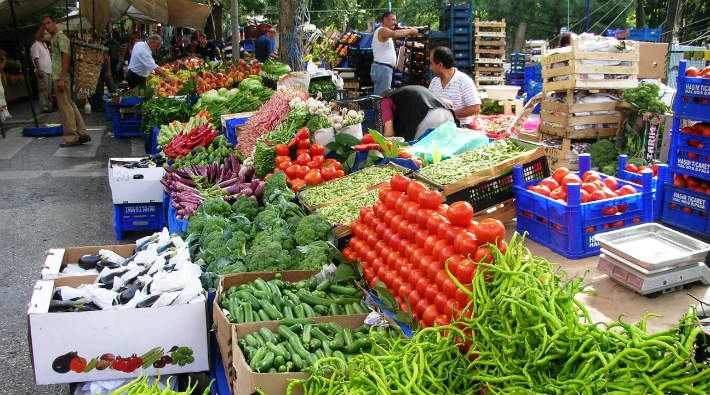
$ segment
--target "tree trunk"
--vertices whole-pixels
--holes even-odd
[[[643,27],[646,23],[646,17],[643,0],[637,0],[636,13],[636,29],[642,29]]]
[[[295,30],[295,4],[293,0],[279,0],[279,22],[278,26],[279,42],[279,60],[284,63],[288,63],[288,42],[287,37],[293,37]]]
[[[673,43],[677,38],[677,30],[678,20],[680,13],[678,9],[679,0],[669,0],[667,8],[667,25],[664,25],[662,36],[663,38],[663,42]]]
[[[204,30],[204,35],[208,38],[206,39],[210,40],[214,38],[214,28],[213,17],[212,13],[210,13],[207,19]]]
[[[213,7],[212,12],[213,19],[214,25],[214,30],[215,38],[222,41],[223,35],[223,6],[220,4]]]
[[[520,53],[522,49],[524,42],[526,32],[527,24],[526,22],[520,22],[517,30],[513,47],[512,53]]]

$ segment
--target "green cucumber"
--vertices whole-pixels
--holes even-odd
[[[355,295],[358,291],[355,287],[351,286],[345,286],[334,284],[333,284],[328,287],[328,290],[334,293],[351,296]]]
[[[268,351],[264,357],[264,358],[255,363],[253,369],[258,372],[263,373],[268,372],[271,368],[273,364],[275,356],[273,352]]]

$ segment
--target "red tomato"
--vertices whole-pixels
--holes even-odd
[[[409,283],[411,284],[415,284],[425,275],[419,269],[415,269],[411,271],[409,278]]]
[[[422,298],[419,293],[415,290],[413,290],[407,295],[407,299],[408,301],[413,310],[417,304],[422,300]],[[413,313],[417,313],[414,310]]]
[[[373,262],[376,258],[377,260],[377,255],[376,251],[372,250],[371,250],[367,252],[364,258],[365,261],[368,262]]]
[[[450,298],[455,298],[456,296],[456,290],[458,289],[453,280],[449,278],[447,278],[444,282],[442,289],[443,292]]]
[[[611,228],[623,227],[625,223],[623,220],[619,220],[612,223],[610,225]]]
[[[444,218],[439,215],[431,215],[428,219],[426,223],[426,228],[428,233],[431,234],[436,234],[439,227],[443,222]]]
[[[433,303],[436,305],[437,309],[443,313],[447,310],[446,307],[449,301],[449,298],[442,292],[441,291],[437,285],[437,289],[439,289],[439,291],[435,297]]]
[[[618,184],[618,182],[614,179],[610,177],[608,177],[603,180],[604,183],[610,190],[615,191],[618,189],[619,189]]]
[[[613,215],[617,213],[618,213],[618,208],[615,206],[611,206],[613,207],[608,207],[603,209],[602,212],[603,215]]]
[[[419,206],[416,202],[407,201],[402,208],[401,214],[410,222],[412,222],[416,223],[417,218],[417,214],[419,210]]]
[[[429,189],[425,185],[418,181],[413,181],[409,183],[406,191],[408,196],[411,201],[418,202],[420,193],[421,193]]]
[[[292,164],[289,159],[289,161],[282,161],[282,162],[277,164],[277,168],[282,171],[286,172],[287,169],[292,166]]]
[[[457,234],[454,240],[453,244],[456,251],[460,254],[465,257],[470,255],[473,256],[478,248],[478,241],[476,237],[473,233],[466,231],[462,231]]]
[[[619,189],[618,194],[619,196],[630,195],[638,193],[638,191],[632,186],[628,185],[624,185]]]
[[[407,282],[403,282],[401,286],[399,287],[397,291],[397,295],[403,298],[408,297],[409,293],[413,290],[412,286]]]
[[[585,183],[589,183],[593,182],[597,180],[602,180],[602,179],[599,173],[595,171],[589,171],[585,172],[582,177],[582,181]]]
[[[364,224],[359,220],[355,220],[350,223],[351,230],[354,236],[359,238],[363,238],[363,232],[365,228]]]
[[[700,74],[699,70],[695,67],[689,67],[686,69],[685,76],[688,77],[698,77],[699,73]]]
[[[416,221],[418,225],[421,229],[426,229],[429,218],[431,216],[435,213],[433,210],[429,209],[420,208],[417,213],[417,219]]]
[[[453,245],[454,240],[456,236],[462,229],[453,225],[448,222],[445,218],[437,229],[437,235],[440,239],[445,240],[447,244]]]
[[[401,174],[396,174],[390,178],[390,185],[392,189],[398,191],[402,192],[406,192],[411,180],[405,176]]]
[[[312,156],[316,156],[316,155],[320,156],[324,155],[324,146],[320,144],[314,144],[310,146],[310,155]]]
[[[448,209],[446,213],[446,217],[453,225],[460,226],[465,226],[469,224],[474,214],[472,205],[465,201],[458,201],[451,204]]]
[[[564,177],[561,183],[561,187],[565,192],[567,189],[567,185],[571,183],[579,184],[581,185],[582,184],[582,180],[575,174],[570,173]]]
[[[401,196],[401,192],[393,190],[387,194],[387,196],[385,202],[387,208],[392,210],[394,209],[399,198]]]
[[[446,204],[441,204],[435,211],[439,214],[443,216],[445,216],[449,206]]]
[[[318,155],[315,155],[311,154],[311,161],[313,162],[317,162],[319,165],[319,167],[323,167],[322,166],[325,162],[325,158],[322,154]]]
[[[386,211],[386,207],[383,201],[378,200],[374,203],[372,207],[374,213],[377,218],[381,220],[384,215]]]
[[[551,191],[559,187],[559,183],[553,178],[549,177],[544,179],[537,185],[545,186]]]
[[[618,212],[622,213],[626,211],[628,208],[629,207],[625,204],[617,206],[618,210]]]
[[[433,305],[428,305],[422,314],[422,320],[426,327],[432,327],[435,323],[437,318],[440,314],[436,306],[432,304]]]
[[[450,318],[443,314],[441,314],[435,318],[434,326],[446,326],[450,324],[451,323]]]
[[[396,201],[395,206],[395,211],[399,214],[403,214],[403,208],[405,203],[409,201],[406,195],[403,194],[398,197],[397,203]]]
[[[456,255],[456,251],[453,247],[453,246],[447,243],[447,246],[444,247],[437,251],[437,257],[442,264],[445,260],[452,256]]]
[[[543,185],[535,185],[537,186],[533,186],[533,192],[537,193],[544,196],[549,197],[551,192],[551,191],[547,186]]]
[[[475,272],[478,266],[467,259],[460,265],[459,269],[459,273],[458,280],[463,284],[471,284]]]
[[[554,200],[556,200],[560,199],[564,201],[566,201],[567,197],[565,190],[562,189],[562,187],[558,187],[550,193],[549,197]]]
[[[403,252],[403,256],[408,259],[411,259],[412,255],[415,251],[417,248],[416,244],[412,242],[407,241],[406,247],[404,247],[405,251]],[[401,242],[404,243],[404,240]]]
[[[458,288],[455,292],[455,299],[462,305],[467,305],[470,300],[470,298],[462,289]]]
[[[499,239],[503,240],[505,237],[505,227],[502,222],[496,219],[491,218],[487,218],[479,222],[477,230],[476,237],[480,245],[487,243],[496,243],[496,240]]]
[[[429,301],[427,300],[420,294],[421,298],[419,302],[414,306],[413,307],[416,312],[418,316],[417,318],[422,318],[424,312],[430,305]]]
[[[285,170],[284,170],[286,174],[289,178],[297,178],[297,174],[301,173],[300,172],[300,168],[301,166],[297,164],[294,164],[290,166]]]
[[[581,190],[583,190],[587,192],[591,195],[593,192],[598,190],[599,188],[593,183],[583,183],[581,186]]]
[[[308,173],[310,169],[306,166],[301,166],[297,168],[297,175],[296,173],[297,178],[302,179],[304,179]]]
[[[277,156],[275,159],[275,163],[277,166],[284,162],[291,162],[291,158],[287,155],[283,156]]]
[[[636,165],[632,164],[628,164],[625,166],[625,170],[634,173],[638,173],[638,168]]]
[[[430,234],[426,239],[423,247],[426,251],[431,252],[435,251],[433,249],[436,244],[439,240],[439,238],[434,234]]]
[[[606,194],[601,190],[599,190],[592,192],[590,195],[590,201],[594,201],[603,200],[607,198]]]
[[[613,198],[618,197],[617,193],[612,190],[608,188],[603,188],[602,191],[605,194],[606,198]]]
[[[382,240],[378,240],[374,246],[373,247],[373,248],[378,255],[378,256],[382,256],[384,255],[383,252],[385,247],[387,247],[386,243]]]
[[[465,258],[463,256],[459,255],[454,255],[444,261],[444,269],[448,267],[448,269],[454,277],[458,277],[459,269],[460,266]]]
[[[307,153],[301,153],[294,162],[295,163],[302,166],[307,164],[307,163],[311,161],[311,158],[309,154]]]
[[[370,221],[375,218],[374,215],[373,209],[370,207],[362,207],[360,210],[359,214],[359,218],[363,224],[370,226]]]
[[[430,284],[429,280],[425,277],[423,277],[415,284],[414,288],[415,288],[421,297],[425,298],[426,296],[426,291]]]
[[[337,178],[337,171],[333,166],[329,166],[327,167],[322,167],[321,174],[324,179],[324,180],[328,181]]]
[[[473,259],[474,262],[478,263],[482,262],[487,263],[491,263],[493,258],[491,254],[490,253],[490,248],[488,247],[479,247],[474,258]]]
[[[591,194],[585,190],[581,188],[580,193],[581,199],[581,203],[585,203],[589,202],[591,198]]]
[[[686,213],[690,213],[689,214],[693,212],[693,210],[689,207],[685,207],[685,206],[681,208],[682,211]]]
[[[408,239],[409,237],[409,222],[405,219],[403,219],[399,222],[394,224],[394,227],[397,232],[402,238],[403,239]]]
[[[324,181],[318,169],[313,169],[308,172],[304,178],[304,181],[309,185],[316,185]]]
[[[290,151],[289,147],[285,144],[278,144],[275,146],[276,154],[279,156],[289,156],[290,152]]]
[[[391,287],[392,293],[394,293],[396,297],[397,297],[401,296],[396,293],[399,289],[404,283],[403,279],[399,276],[395,274],[394,278],[391,281]]]
[[[389,239],[385,239],[385,243],[386,241],[390,247],[391,248],[395,251],[400,251],[401,247],[401,243],[402,239],[400,235],[396,233],[393,233]]]
[[[310,140],[306,139],[300,139],[302,140],[298,140],[297,145],[299,149],[302,149],[307,150],[310,146],[311,145]]]
[[[327,164],[329,165],[326,167],[333,167],[337,170],[341,170],[342,168],[342,164],[338,161],[335,159],[325,159],[324,164],[328,163]]]
[[[364,232],[365,236],[363,239],[367,244],[368,246],[372,247],[376,245],[378,241],[380,241],[376,234],[376,233],[368,231]]]
[[[438,208],[441,203],[442,199],[441,195],[438,191],[428,190],[428,189],[419,193],[419,204],[422,208],[434,210]]]
[[[362,139],[362,144],[368,144],[375,143],[373,136],[368,133],[364,133]]]
[[[383,202],[384,203],[388,194],[392,189],[390,185],[386,184],[380,187],[378,192],[379,200]]]
[[[562,184],[562,179],[563,181],[564,177],[570,174],[570,170],[565,167],[560,167],[553,172],[552,177],[558,184]]]
[[[447,302],[443,305],[441,310],[443,314],[447,316],[448,317],[452,317],[454,313],[454,311],[457,311],[461,309],[461,305],[453,298],[449,298]]]

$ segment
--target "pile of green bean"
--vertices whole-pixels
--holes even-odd
[[[694,362],[693,355],[695,341],[701,330],[695,325],[698,321],[693,310],[689,311],[675,328],[652,334],[646,332],[647,315],[637,324],[631,325],[620,320],[609,325],[601,323],[594,324],[584,306],[573,297],[584,289],[581,278],[568,280],[563,272],[558,272],[543,258],[533,257],[523,245],[523,238],[515,234],[505,253],[491,246],[494,264],[479,263],[478,268],[492,275],[474,275],[471,291],[461,287],[472,299],[465,309],[462,322],[471,361],[467,375],[475,384],[471,389],[477,392],[485,388],[493,394],[598,394],[663,393],[710,394],[710,367]]]
[[[305,395],[338,395],[343,394],[354,395],[421,394],[456,394],[473,393],[470,389],[473,384],[470,374],[466,373],[469,362],[458,348],[462,333],[454,327],[438,327],[420,330],[410,339],[401,338],[377,339],[371,351],[355,355],[345,363],[341,358],[327,358],[318,360],[311,369],[313,374],[306,379],[293,381],[288,385],[287,394],[292,394],[297,386],[302,386]],[[371,337],[378,332],[371,332]]]

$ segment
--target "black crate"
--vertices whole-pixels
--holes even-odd
[[[356,98],[345,99],[337,101],[338,108],[345,108],[357,111],[362,110],[364,113],[363,128],[365,132],[368,129],[374,129],[383,134],[384,126],[383,128],[382,113],[380,103],[382,99],[380,96],[374,95],[365,96]]]
[[[491,179],[453,193],[446,196],[447,203],[458,201],[468,201],[473,207],[475,212],[481,211],[497,204],[502,203],[514,197],[513,188],[513,174],[512,169],[509,172]],[[547,158],[543,156],[523,165],[523,172],[525,181],[544,178],[550,175]]]
[[[354,68],[355,70],[355,76],[360,86],[371,86],[373,85],[370,74],[370,69],[373,62],[373,54],[371,48],[360,49],[354,48],[348,48],[347,58],[349,67]]]
[[[327,101],[327,102],[344,100],[344,99],[348,98],[348,91],[345,89],[337,89],[339,90],[326,91],[320,92],[321,96],[321,100]]]

